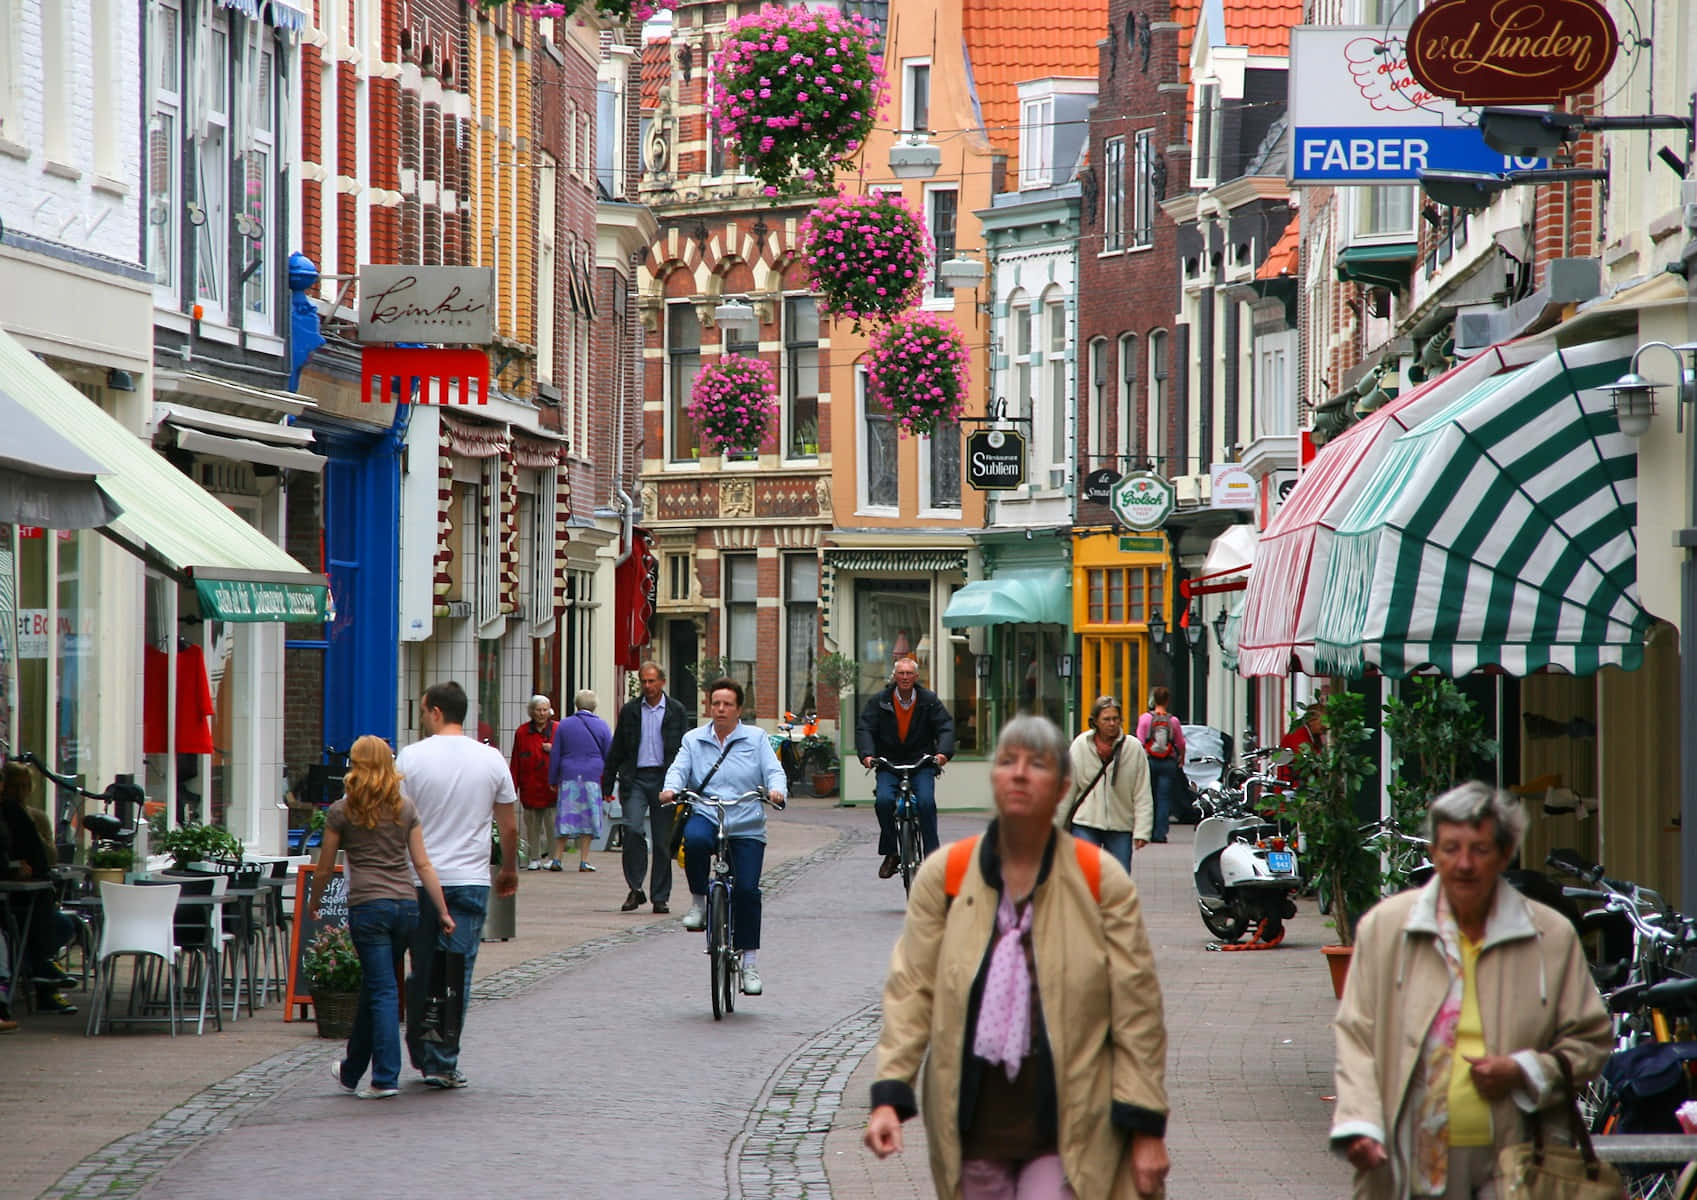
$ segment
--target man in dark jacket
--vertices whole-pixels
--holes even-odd
[[[631,912],[651,898],[654,913],[668,913],[672,866],[667,851],[671,826],[671,810],[660,805],[659,796],[666,771],[677,754],[689,722],[683,705],[665,693],[666,673],[654,662],[643,662],[638,670],[642,695],[622,705],[607,755],[601,782],[603,795],[610,795],[613,782],[619,783],[624,827],[622,862],[629,891],[620,911]],[[648,866],[650,833],[654,850],[649,897],[641,889]]]
[[[954,720],[935,692],[918,686],[918,664],[909,657],[896,662],[891,684],[869,701],[858,718],[856,750],[864,766],[872,768],[878,756],[898,764],[909,764],[928,754],[936,756],[936,766],[923,768],[913,773],[913,792],[919,815],[924,854],[928,855],[939,847],[934,789],[937,771],[955,751]],[[880,878],[890,878],[900,866],[893,818],[899,781],[897,773],[879,766],[876,780],[875,807],[880,826],[879,852],[884,856],[879,871]]]

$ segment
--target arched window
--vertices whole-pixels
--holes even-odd
[[[1148,393],[1149,449],[1157,470],[1170,476],[1183,475],[1183,464],[1173,462],[1170,457],[1175,443],[1170,425],[1171,414],[1169,368],[1167,348],[1168,336],[1165,330],[1155,330],[1148,335],[1149,376]]]
[[[1111,455],[1114,451],[1111,417],[1116,395],[1110,369],[1107,338],[1097,338],[1090,341],[1088,358],[1090,419],[1087,444],[1081,448],[1080,459],[1083,469],[1088,469],[1091,462]]]
[[[1140,372],[1138,337],[1133,332],[1120,335],[1118,346],[1118,387],[1116,408],[1118,453],[1128,460],[1136,454],[1139,443],[1138,435],[1137,384]]]
[[[701,326],[693,303],[688,299],[669,301],[667,308],[668,403],[667,408],[670,442],[670,458],[674,461],[689,460],[698,456],[699,439],[693,423],[685,412],[695,377],[701,366]]]

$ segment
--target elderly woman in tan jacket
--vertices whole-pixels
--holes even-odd
[[[1159,1195],[1166,1175],[1164,1066],[1166,1041],[1159,987],[1135,887],[1113,858],[1053,827],[1056,810],[1069,788],[1065,735],[1044,717],[1026,714],[1005,725],[995,748],[991,777],[997,816],[983,836],[956,843],[929,857],[915,879],[884,992],[884,1020],[865,1142],[880,1158],[902,1149],[901,1121],[923,1110],[937,1195],[952,1200],[1110,1198]],[[913,1090],[922,1062],[926,1065],[921,1100]]]
[[[1558,1053],[1578,1084],[1596,1076],[1611,1049],[1610,1026],[1573,928],[1561,914],[1522,895],[1499,878],[1518,846],[1526,819],[1517,800],[1485,784],[1471,781],[1435,799],[1429,809],[1435,878],[1423,888],[1388,898],[1367,913],[1357,931],[1353,961],[1335,1024],[1337,1101],[1330,1141],[1356,1167],[1356,1200],[1404,1200],[1411,1197],[1496,1200],[1495,1161],[1501,1147],[1528,1139],[1522,1114],[1551,1109],[1566,1099]]]
[[[1154,810],[1147,756],[1137,738],[1124,736],[1123,711],[1117,698],[1102,695],[1093,703],[1089,728],[1072,742],[1069,752],[1071,778],[1067,795],[1057,811],[1057,823],[1079,838],[1105,849],[1129,872],[1134,848],[1141,849],[1150,841]]]

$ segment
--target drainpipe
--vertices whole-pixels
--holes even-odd
[[[1685,432],[1687,459],[1685,485],[1687,496],[1687,526],[1676,533],[1674,542],[1682,550],[1680,620],[1680,711],[1682,723],[1688,731],[1697,712],[1697,414],[1691,414]],[[1687,736],[1680,738],[1681,826],[1681,908],[1689,913],[1697,907],[1697,739]],[[1688,337],[1697,334],[1697,236],[1693,236],[1682,251],[1682,263],[1688,286]]]

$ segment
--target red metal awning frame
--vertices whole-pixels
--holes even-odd
[[[1252,563],[1230,569],[1179,581],[1178,588],[1180,596],[1185,599],[1197,596],[1245,590],[1247,586],[1247,574],[1252,568]],[[1224,582],[1210,583],[1209,580],[1224,580]],[[1228,576],[1238,576],[1234,579],[1227,579]]]

